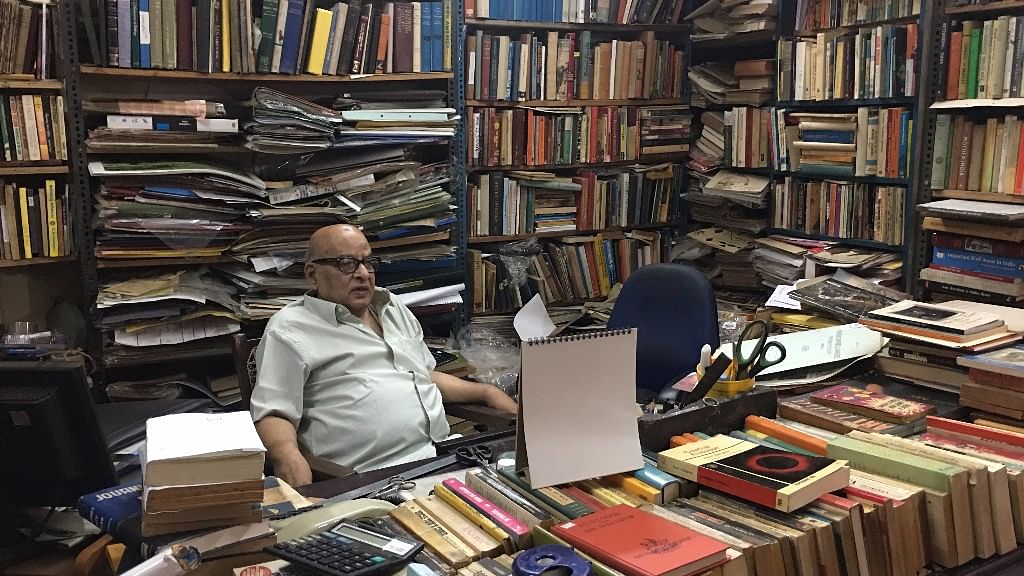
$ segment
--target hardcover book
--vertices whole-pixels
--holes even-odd
[[[709,439],[676,447],[659,453],[658,466],[664,471],[752,502],[787,512],[800,508],[824,494],[846,487],[849,481],[849,470],[845,461],[816,456],[809,456],[771,448],[728,436],[718,435]]]
[[[840,384],[811,394],[811,399],[819,404],[865,416],[873,419],[902,424],[912,422],[936,411],[934,406],[856,387]]]
[[[599,511],[579,519],[554,525],[551,532],[603,563],[624,573],[648,576],[682,576],[701,573],[727,560],[727,545],[690,529],[645,511],[623,504]]]
[[[978,355],[962,356],[956,360],[959,365],[982,371],[992,372],[1009,376],[1024,378],[1024,345],[1018,345]]]

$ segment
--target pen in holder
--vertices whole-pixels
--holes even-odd
[[[735,364],[735,360],[733,362],[722,377],[713,385],[706,395],[707,397],[716,398],[727,398],[752,389],[755,383],[755,377],[738,380],[733,380],[736,371]],[[704,367],[698,363],[696,371],[699,378],[704,376]]]

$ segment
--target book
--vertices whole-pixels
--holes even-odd
[[[935,412],[935,406],[841,384],[811,394],[810,398],[816,403],[876,419],[899,424],[905,424]]]
[[[824,494],[846,486],[849,481],[849,469],[844,461],[822,457],[808,456],[772,449],[743,440],[721,435],[709,439],[676,447],[659,453],[658,464],[662,470],[700,484],[716,488],[734,496],[783,511],[792,511],[814,500]]]
[[[954,310],[937,305],[927,304],[910,300],[906,300],[893,305],[868,312],[868,318],[899,324],[924,328],[933,331],[965,336],[981,333],[1004,325],[1003,321],[994,315],[983,312]]]
[[[965,355],[957,358],[957,364],[975,370],[994,373],[1019,378],[1024,378],[1024,345],[1014,346],[977,355]]]
[[[146,444],[141,455],[144,482],[147,487],[172,486],[260,480],[263,472],[265,451],[248,411],[218,414],[183,413],[151,418],[146,423]]]
[[[727,560],[727,545],[697,532],[639,509],[620,504],[573,521],[554,525],[551,530],[557,536],[611,567],[627,573],[648,576],[681,576],[701,573]]]

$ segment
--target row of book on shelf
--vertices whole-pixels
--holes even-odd
[[[561,177],[541,172],[508,173],[495,172],[478,175],[470,185],[468,193],[469,235],[474,236],[508,235],[580,230],[598,230],[613,226],[620,227],[657,224],[668,221],[672,192],[677,182],[678,166],[668,164],[635,167],[616,173],[597,173],[583,170],[573,177]]]
[[[126,68],[193,70],[203,72],[267,73],[331,75],[444,71],[451,70],[451,2],[385,2],[376,0],[318,3],[313,0],[264,0],[260,2],[239,2],[232,0],[196,0],[194,7],[192,0],[102,0],[95,7],[92,0],[83,3],[82,10],[94,10],[87,31],[97,64]]]
[[[26,2],[17,0],[4,0],[0,5],[0,68],[0,74],[32,74],[38,79],[46,79],[53,75],[52,67],[54,39],[54,5],[47,3]]]
[[[1020,17],[1003,15],[989,20],[972,20],[944,22],[938,38],[940,43],[940,69],[945,75],[945,84],[940,86],[940,96],[947,100],[970,99],[997,99],[1024,96],[1021,92],[1021,72],[1024,65],[1024,21]]]
[[[826,176],[873,176],[905,179],[910,173],[912,125],[912,111],[902,107],[884,108],[861,107],[856,113],[830,113],[788,112],[782,109],[776,111],[774,164],[784,170]],[[785,126],[784,138],[778,127]]]
[[[687,107],[665,106],[595,106],[573,109],[525,109],[505,110],[482,107],[466,107],[468,141],[466,162],[471,166],[528,166],[554,164],[595,163],[638,159],[645,155],[681,153],[688,151],[692,115]]]
[[[67,139],[64,118],[64,96],[43,94],[18,94],[2,93],[0,97],[0,137],[3,147],[3,161],[33,161],[68,160]]]
[[[835,238],[849,238],[871,240],[893,245],[901,245],[903,238],[906,189],[902,187],[831,181],[807,181],[796,178],[788,177],[773,186],[773,227],[829,236]]]
[[[541,243],[539,249],[526,248],[522,250],[500,249],[495,254],[486,255],[478,250],[469,250],[470,280],[474,313],[515,311],[537,294],[548,304],[577,304],[581,301],[607,297],[616,283],[624,282],[632,272],[642,266],[661,261],[662,241],[661,232],[644,230],[611,231],[594,235],[567,236],[554,241]]]
[[[479,30],[466,40],[467,94],[470,99],[506,101],[545,100],[681,98],[684,62],[683,53],[667,40],[658,40],[652,31],[645,31],[639,41],[619,40],[594,41],[590,31],[570,32],[560,36],[556,30],[548,32],[546,38],[530,32],[519,36],[491,35]]]
[[[850,33],[820,32],[814,38],[798,39],[792,48],[780,42],[780,70],[784,74],[792,73],[792,100],[818,100],[884,98],[913,96],[916,92],[918,31],[918,24],[898,25],[887,24]]]
[[[39,257],[58,257],[71,255],[73,243],[71,209],[68,202],[66,187],[62,185],[59,190],[57,181],[47,179],[40,188],[24,183],[7,182],[1,184],[0,207],[0,230],[2,234],[2,249],[0,257],[5,260],[26,260]]]
[[[1019,157],[1024,150],[1020,140],[1024,134],[1021,129],[1021,119],[1015,115],[1007,115],[1002,118],[974,118],[960,115],[938,114],[936,118],[935,135],[930,181],[930,188],[1006,194],[1024,194],[1024,168],[1024,164]]]
[[[466,0],[465,5],[465,17],[470,18],[543,22],[634,24],[671,24],[680,22],[685,3],[683,0],[611,0],[600,2],[595,2],[588,0]]]
[[[855,25],[859,25],[917,15],[921,13],[921,0],[798,0],[795,13],[795,30],[800,31],[811,31]]]

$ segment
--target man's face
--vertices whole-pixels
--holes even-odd
[[[360,315],[368,308],[373,297],[375,285],[375,275],[360,263],[352,273],[345,273],[339,270],[336,261],[329,262],[306,265],[306,275],[321,299],[344,305],[354,314]],[[333,231],[315,257],[332,259],[345,256],[363,259],[371,256],[371,248],[364,236],[357,231]]]

